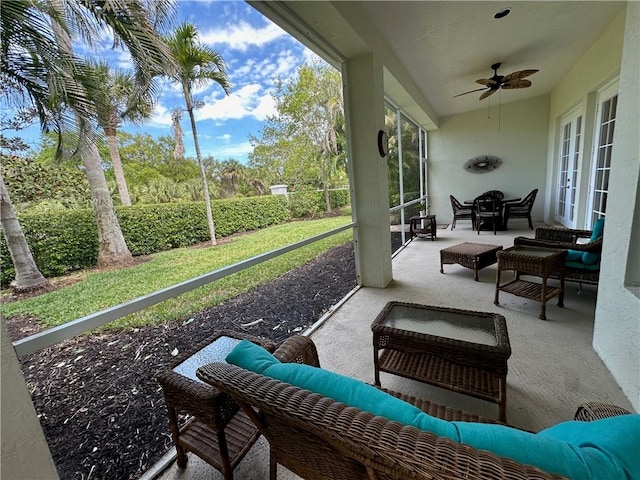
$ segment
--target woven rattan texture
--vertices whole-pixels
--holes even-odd
[[[519,246],[509,248],[496,253],[498,260],[498,270],[513,270],[542,277],[547,277],[556,272],[564,268],[564,259],[566,256],[566,251],[546,248],[536,248],[530,250],[536,250],[542,252],[547,252],[551,255],[544,256],[529,254]]]
[[[564,477],[548,474],[533,467],[523,465],[440,437],[372,415],[322,396],[234,366],[220,363],[213,363],[198,369],[199,377],[230,394],[250,413],[271,445],[273,458],[303,478],[312,480],[409,479],[451,480],[460,478],[489,480],[498,479],[560,479]],[[427,402],[418,403],[430,413],[444,413],[444,419],[475,420],[475,416]]]
[[[579,406],[574,417],[575,420],[584,421],[591,421],[614,416],[623,415],[632,413],[621,407],[615,405],[598,402],[586,402]]]
[[[469,242],[466,242],[440,250],[441,273],[444,273],[443,264],[458,264],[464,267],[474,270],[474,279],[478,281],[478,271],[497,262],[496,253],[503,248],[502,246]]]
[[[600,254],[602,250],[603,235],[593,242],[581,243],[576,243],[581,239],[590,238],[592,233],[590,230],[572,229],[553,227],[538,227],[535,231],[535,238],[517,237],[514,240],[514,245],[530,246],[546,248],[573,250]],[[597,285],[599,278],[599,270],[595,271],[582,270],[570,267],[565,269],[565,280],[570,281],[583,283]],[[557,276],[551,275],[552,279]]]
[[[222,330],[209,337],[175,359],[170,368],[158,374],[157,379],[162,387],[173,441],[178,455],[177,462],[180,467],[186,466],[187,460],[186,451],[191,451],[211,465],[223,472],[225,478],[231,478],[233,469],[259,436],[254,425],[247,421],[232,422],[239,410],[238,404],[227,394],[207,384],[190,379],[171,370],[197,352],[223,336],[239,339],[245,338],[258,344],[270,351],[275,351],[275,344],[267,339],[241,334],[232,331]],[[190,422],[181,427],[178,423],[178,416],[181,412],[193,416]]]

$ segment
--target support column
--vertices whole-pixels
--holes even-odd
[[[379,130],[384,130],[384,90],[382,65],[371,52],[346,61],[343,65],[343,81],[345,85],[345,110],[350,168],[351,201],[353,216],[357,223],[354,236],[356,272],[359,285],[382,288],[386,287],[392,279],[391,248],[388,194],[388,171],[386,158],[379,155],[377,140]]]
[[[34,407],[21,371],[21,367],[5,328],[4,320],[1,320],[0,328],[1,352],[1,450],[2,477],[9,479],[43,479],[51,480],[59,478]]]

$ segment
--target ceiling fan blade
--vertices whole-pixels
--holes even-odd
[[[476,83],[483,85],[492,86],[497,84],[496,80],[492,78],[488,79],[480,79],[476,80]]]
[[[530,87],[532,85],[531,81],[524,79],[525,80],[520,79],[516,79],[516,80],[511,81],[504,84],[502,86],[503,89],[517,89]]]
[[[485,88],[478,88],[480,89],[475,89],[470,91],[459,94],[454,96],[453,98],[457,97],[471,93],[479,91],[483,91],[487,89]]]
[[[514,72],[505,76],[503,80],[503,81],[507,82],[512,80],[515,79],[521,79],[531,75],[539,71],[540,70],[534,69],[531,69],[527,70],[523,70]]]
[[[479,100],[482,100],[490,96],[496,92],[498,90],[496,89],[492,89],[494,90],[489,90],[484,93],[480,96]]]

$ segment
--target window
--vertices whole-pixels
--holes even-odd
[[[601,91],[598,97],[598,103],[596,133],[594,145],[594,156],[591,186],[591,209],[587,224],[590,229],[597,219],[605,216],[607,203],[609,175],[611,166],[611,157],[617,107],[617,82]]]

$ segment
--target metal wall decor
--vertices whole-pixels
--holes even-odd
[[[490,155],[482,155],[469,159],[463,166],[464,170],[471,173],[486,173],[496,169],[501,165],[502,161],[498,157]]]

